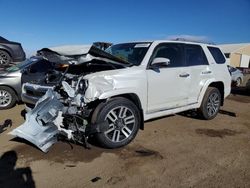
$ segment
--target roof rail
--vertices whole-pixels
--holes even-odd
[[[184,38],[176,37],[178,38],[174,38],[170,40],[177,41],[183,41],[188,42],[203,43],[212,45],[216,45],[215,44],[214,42],[206,41],[199,40],[195,40]]]

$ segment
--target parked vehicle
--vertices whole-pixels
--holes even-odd
[[[11,64],[12,63],[16,62],[20,62],[24,61],[26,57],[22,47],[20,43],[16,42],[10,41],[0,36],[0,67],[7,66]]]
[[[33,57],[31,58],[26,60],[18,64],[2,70],[0,73],[0,110],[5,109],[7,109],[13,107],[16,103],[17,102],[21,102],[22,82],[26,82],[28,81],[32,83],[33,80],[36,80],[44,78],[46,73],[49,68],[52,68],[52,64],[45,60],[41,58],[37,57]],[[32,73],[36,71],[34,70],[39,70],[39,73],[34,74]],[[22,75],[24,75],[23,77],[22,79]]]
[[[241,71],[238,69],[228,65],[229,73],[230,71],[232,81],[232,85],[239,87],[243,82],[243,75],[242,71]]]
[[[225,57],[217,46],[207,44],[178,41],[147,41],[140,42],[117,44],[110,47],[105,52],[93,46],[76,46],[52,48],[46,48],[39,51],[41,56],[51,62],[58,64],[70,64],[63,73],[47,75],[45,81],[25,84],[33,88],[32,93],[24,89],[24,95],[33,97],[41,96],[40,90],[45,86],[49,85],[51,79],[54,85],[38,101],[33,110],[27,113],[25,123],[13,130],[11,134],[25,139],[32,143],[45,152],[57,141],[57,135],[64,136],[68,139],[86,145],[89,136],[93,135],[102,146],[108,148],[117,148],[129,144],[135,137],[139,129],[144,129],[144,121],[151,119],[192,109],[197,109],[197,113],[203,118],[207,120],[215,118],[224,100],[230,93],[231,78],[225,61]]]

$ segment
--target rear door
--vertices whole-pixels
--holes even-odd
[[[198,102],[198,98],[201,91],[202,87],[207,80],[211,78],[212,74],[208,61],[202,47],[200,45],[192,44],[186,44],[185,47],[185,60],[190,69],[190,80],[191,84],[189,90],[188,104],[192,104]]]

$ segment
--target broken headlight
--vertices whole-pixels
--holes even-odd
[[[84,94],[88,86],[88,81],[83,79],[81,79],[78,84],[78,93],[83,94]]]

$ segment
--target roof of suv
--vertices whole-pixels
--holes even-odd
[[[174,43],[178,43],[193,44],[202,45],[209,46],[220,47],[218,46],[213,43],[204,42],[200,41],[202,42],[198,41],[192,41],[178,39],[178,40],[173,39],[175,40],[153,40],[137,41],[125,42],[121,42],[121,44],[124,43],[154,43],[152,42],[160,43],[169,42]],[[117,44],[119,44],[118,42]]]

